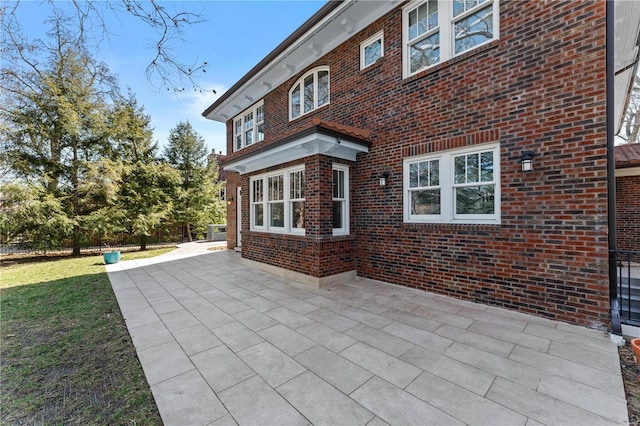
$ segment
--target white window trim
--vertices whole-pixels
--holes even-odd
[[[290,225],[292,214],[291,210],[292,200],[290,197],[290,173],[305,170],[305,166],[297,166],[267,173],[251,177],[249,186],[250,188],[250,230],[255,231],[284,234],[301,235],[306,235],[306,229],[295,228]],[[276,176],[284,176],[283,181],[283,200],[278,202],[284,202],[284,227],[274,227],[270,226],[269,213],[268,188],[268,178]],[[254,196],[254,187],[253,182],[257,180],[263,180],[263,198],[262,202],[253,202]],[[255,226],[254,208],[253,206],[258,204],[263,204],[263,226]],[[299,201],[304,199],[295,199]]]
[[[500,167],[500,143],[492,143],[423,155],[405,158],[403,162],[403,215],[405,223],[450,223],[473,224],[501,224],[501,190]],[[454,183],[454,156],[473,154],[488,151],[493,151],[494,160],[493,167],[493,172],[495,187],[494,195],[495,199],[494,204],[495,213],[490,215],[459,215],[455,214]],[[441,192],[441,210],[439,215],[411,215],[409,191],[410,187],[409,164],[425,161],[439,158],[439,184]]]
[[[321,66],[313,69],[306,73],[292,85],[291,89],[289,90],[288,97],[289,121],[295,120],[318,109],[329,105],[331,100],[330,90],[331,86],[331,75],[329,66]],[[314,106],[310,111],[304,112],[304,81],[309,75],[314,75]],[[328,81],[328,98],[327,102],[319,106],[318,105],[318,73],[322,71],[327,71]],[[300,114],[294,118],[292,115],[292,93],[298,86],[300,89]]]
[[[344,183],[345,186],[344,191],[344,198],[339,200],[344,200],[342,207],[343,211],[342,212],[344,220],[344,226],[341,228],[333,228],[333,236],[344,235],[349,235],[350,229],[350,220],[349,213],[350,209],[349,176],[349,167],[341,164],[333,163],[332,167],[332,171],[335,170],[343,171],[345,176]],[[332,194],[332,203],[335,199],[333,197],[333,191]]]
[[[252,179],[249,186],[250,188],[249,206],[250,210],[250,230],[264,230],[265,226],[266,214],[265,210],[266,198],[264,183],[265,183],[263,179]],[[261,205],[263,208],[262,216],[263,214],[263,225],[259,226],[255,225],[255,221],[254,208],[255,205]],[[262,201],[254,202],[254,182],[258,180],[262,182]]]
[[[420,36],[420,38],[426,38],[433,34],[439,30],[440,34],[440,61],[432,65],[423,67],[411,73],[410,52],[409,30],[408,25],[409,20],[408,16],[410,12],[429,0],[415,0],[403,7],[402,20],[402,33],[403,47],[402,51],[403,65],[403,78],[407,78],[419,73],[427,69],[443,63],[457,56],[474,50],[495,40],[500,38],[499,0],[491,0],[476,6],[455,17],[453,15],[453,0],[438,0],[438,27]],[[455,23],[480,10],[488,6],[490,3],[493,8],[492,16],[493,22],[493,38],[459,54],[455,54],[455,44],[453,27]],[[410,41],[415,44],[416,39]]]
[[[263,141],[263,139],[258,140],[258,127],[260,124],[264,124],[264,101],[262,100],[248,108],[233,118],[232,122],[233,130],[233,151],[235,152]],[[245,136],[246,132],[244,119],[246,115],[251,113],[253,114],[253,133],[254,137],[253,141],[250,145],[246,145],[246,140]],[[263,109],[263,120],[259,122],[257,120],[257,111],[261,106]],[[237,142],[237,136],[242,136],[241,137],[241,147],[238,149]],[[237,122],[240,121],[240,135],[237,132]]]
[[[384,56],[384,30],[381,30],[361,43],[360,48],[360,68],[363,69],[367,68],[375,64],[377,60],[371,63],[372,64],[365,65],[365,49],[370,45],[379,40],[380,40],[381,45],[380,49],[381,53],[380,57],[378,60]]]

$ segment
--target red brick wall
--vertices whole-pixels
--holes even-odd
[[[243,248],[242,253],[243,257],[253,260],[284,268],[315,277],[320,278],[355,270],[355,237],[349,236],[323,238],[304,236],[296,236],[270,233],[244,232],[243,237]]]
[[[331,104],[290,122],[288,118],[288,89],[306,70],[301,71],[265,97],[265,145],[307,127],[313,117],[372,130],[372,146],[369,154],[360,154],[352,174],[352,235],[356,235],[355,260],[358,275],[576,323],[598,326],[608,321],[605,57],[605,1],[500,1],[500,39],[409,78],[402,79],[402,20],[400,7],[357,34],[306,69],[327,64],[331,69]],[[403,224],[402,161],[406,156],[486,142],[501,142],[501,225]],[[359,43],[384,28],[385,57],[365,70],[359,70]],[[519,158],[522,150],[535,151],[535,172],[521,172]],[[386,188],[379,187],[377,176],[386,169],[391,173]],[[298,269],[295,255],[282,263],[285,268]]]
[[[616,177],[616,234],[617,246],[618,250],[640,251],[640,175],[634,176]]]
[[[335,158],[318,155],[314,155],[305,159],[291,162],[240,176],[240,184],[245,188],[242,199],[242,257],[269,264],[320,278],[355,270],[355,236],[333,236],[332,207],[332,163],[341,163],[353,167],[353,163]],[[305,216],[306,234],[302,236],[250,231],[250,196],[249,183],[252,176],[283,168],[294,166],[305,163]],[[230,236],[231,221],[228,221],[228,238],[235,238],[235,228]],[[235,201],[233,205],[234,225],[235,225]],[[239,176],[236,172],[233,177]]]
[[[234,248],[238,246],[237,237],[237,216],[236,212],[237,204],[237,189],[240,185],[240,174],[232,172],[227,172],[226,175],[227,210],[227,248]],[[244,194],[242,194],[244,199]]]

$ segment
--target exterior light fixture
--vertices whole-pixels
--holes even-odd
[[[389,173],[390,172],[386,171],[382,173],[379,179],[379,183],[381,187],[382,187],[386,186],[386,182],[389,177]]]
[[[234,201],[233,197],[229,197],[227,200],[227,204],[230,205],[232,205],[233,199]]]
[[[523,151],[521,157],[521,161],[522,171],[525,172],[532,171],[534,170],[533,165],[533,159],[535,155],[533,151]]]

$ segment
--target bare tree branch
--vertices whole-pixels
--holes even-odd
[[[150,33],[155,35],[149,49],[150,57],[145,71],[149,85],[157,90],[162,89],[182,91],[187,87],[203,91],[198,81],[207,71],[208,62],[195,59],[190,62],[184,62],[176,52],[176,46],[186,41],[186,28],[206,22],[201,13],[184,10],[170,10],[172,3],[163,4],[157,0],[85,1],[73,0],[69,3],[46,0],[51,12],[51,22],[61,18],[68,19],[66,27],[76,29],[72,38],[70,33],[68,39],[76,38],[77,45],[85,45],[96,51],[101,44],[114,36],[116,29],[106,24],[111,17],[116,18],[133,17],[151,30]],[[22,33],[22,27],[17,17],[24,3],[18,0],[12,6],[0,5],[1,55],[4,63],[2,67],[4,75],[5,70],[26,65],[31,68],[37,68],[38,63],[26,62],[26,58],[37,58],[34,52],[47,46],[43,40],[28,40]],[[5,83],[0,76],[0,87],[4,88]],[[198,3],[184,3],[188,5]]]
[[[628,105],[625,114],[622,129],[618,136],[627,143],[633,144],[636,143],[640,143],[640,73],[634,77],[633,87],[631,91]]]

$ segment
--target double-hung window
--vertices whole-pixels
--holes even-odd
[[[257,179],[251,181],[251,210],[250,214],[251,220],[251,229],[264,229],[264,179]]]
[[[250,181],[251,199],[250,216],[250,230],[284,233],[304,234],[306,225],[305,210],[305,168],[297,167],[252,177]]]
[[[404,222],[471,223],[500,223],[500,176],[499,159],[500,151],[499,144],[491,144],[404,159]]]
[[[297,170],[289,173],[289,185],[290,221],[290,225],[291,229],[305,229],[305,201],[304,197],[305,175],[305,170]]]
[[[439,217],[441,213],[441,191],[439,174],[440,162],[440,158],[435,158],[431,159],[417,160],[409,163],[409,186],[408,190],[409,208],[410,216],[414,218],[422,216],[426,216]]]
[[[333,235],[349,235],[349,168],[346,166],[335,164],[333,166],[333,175],[332,184],[333,192],[332,196],[333,206]]]
[[[264,140],[264,106],[262,102],[261,102],[248,109],[233,119],[234,139],[234,152],[249,146],[257,142]]]
[[[290,121],[329,103],[330,97],[329,67],[318,67],[306,74],[294,84],[289,93],[289,107]]]
[[[280,230],[284,231],[285,223],[284,177],[284,175],[275,175],[267,178],[268,197],[267,198],[268,227],[273,230]]]
[[[404,47],[403,51],[404,77],[410,76],[433,65],[445,61],[499,37],[499,0],[415,0],[403,8],[403,33]]]

